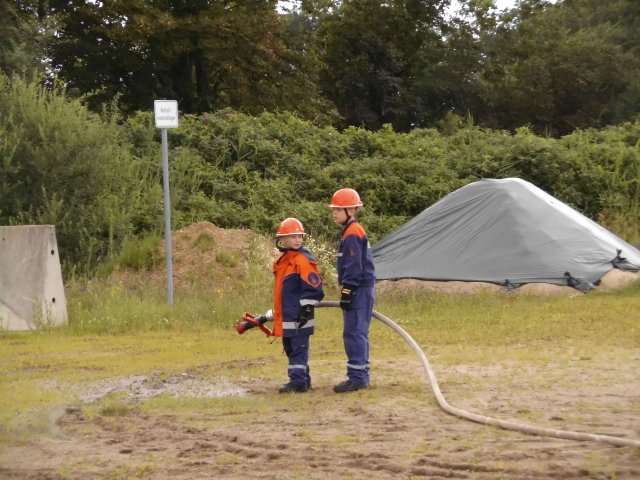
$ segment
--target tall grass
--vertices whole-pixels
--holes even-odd
[[[443,344],[469,343],[474,345],[493,346],[566,338],[592,340],[592,333],[605,324],[609,330],[608,340],[625,344],[640,343],[640,331],[626,322],[628,318],[640,318],[638,311],[638,292],[640,288],[637,283],[615,293],[590,292],[586,295],[576,292],[570,295],[549,297],[502,293],[486,293],[470,295],[445,295],[417,290],[380,296],[375,308],[430,343]],[[113,261],[116,265],[127,265],[142,268],[137,283],[118,281],[117,274],[107,278],[72,282],[68,285],[69,323],[67,330],[74,334],[122,334],[140,331],[184,331],[232,326],[244,311],[259,313],[271,308],[273,281],[271,270],[273,252],[265,238],[256,236],[249,247],[244,274],[236,278],[207,277],[188,289],[176,290],[174,307],[167,306],[164,279],[151,276],[145,268],[156,255],[158,239],[146,242],[135,242]],[[307,246],[316,256],[323,269],[326,299],[337,298],[335,273],[329,253],[334,250],[319,240],[307,239]]]
[[[388,296],[380,299],[376,308],[392,318],[397,318],[402,326],[415,331],[418,337],[427,338],[430,343],[443,344],[470,344],[488,346],[500,346],[543,341],[560,342],[564,339],[595,341],[604,329],[608,331],[607,342],[627,346],[640,344],[640,328],[635,327],[640,314],[639,282],[615,293],[593,292],[550,297],[504,293],[484,293],[464,296],[421,293],[411,293],[400,299]]]
[[[97,276],[102,277],[106,276],[119,268],[130,268],[138,270],[146,269],[150,270],[160,265],[164,264],[164,258],[160,253],[159,246],[163,240],[157,235],[148,235],[143,238],[131,237],[124,240],[120,251],[118,255],[114,255],[99,265],[96,272]]]
[[[173,306],[168,305],[164,289],[150,286],[145,293],[129,290],[121,284],[109,285],[105,283],[89,283],[70,292],[68,303],[69,323],[66,329],[69,333],[78,335],[89,334],[107,334],[118,335],[131,332],[158,331],[184,331],[215,327],[232,326],[240,308],[232,299],[190,295],[186,297],[175,294]]]

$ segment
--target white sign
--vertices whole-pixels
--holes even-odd
[[[178,128],[178,106],[176,100],[154,100],[155,126],[158,128]]]

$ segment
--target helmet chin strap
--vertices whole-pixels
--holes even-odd
[[[282,253],[292,250],[297,250],[299,249],[293,248],[285,247],[280,244],[280,238],[278,237],[276,237],[275,244],[276,248],[281,252],[284,252]]]
[[[280,238],[276,238],[275,243],[276,248],[281,252],[286,252],[291,249],[284,247],[280,244]]]
[[[348,213],[348,208],[353,208],[351,207],[344,207],[344,211],[346,216],[346,219],[343,225],[347,225],[353,217],[353,216]],[[358,207],[354,207],[356,208],[356,212],[358,211]]]

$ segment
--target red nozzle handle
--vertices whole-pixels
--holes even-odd
[[[244,312],[242,316],[242,320],[236,323],[236,329],[239,334],[243,334],[247,330],[254,327],[258,327],[268,336],[273,336],[273,332],[267,327],[263,323],[267,321],[266,317],[261,317],[258,321],[252,313]]]

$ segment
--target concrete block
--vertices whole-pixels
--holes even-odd
[[[67,323],[67,308],[54,225],[33,225],[31,226],[0,226],[0,327],[6,330],[32,330],[42,326],[58,326]]]

